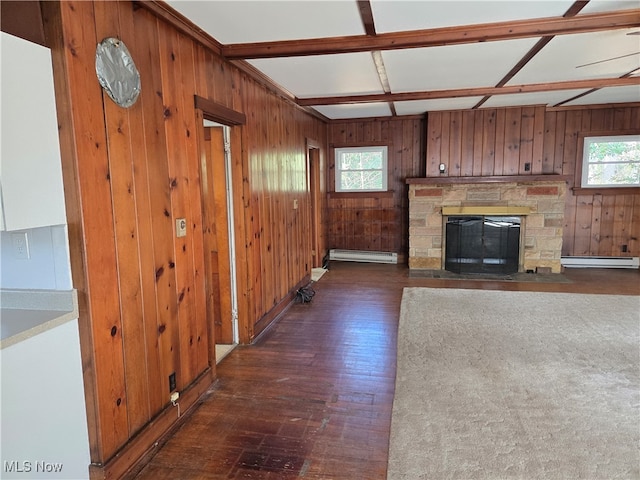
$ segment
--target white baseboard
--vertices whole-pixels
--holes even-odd
[[[636,269],[640,268],[640,257],[601,257],[579,256],[573,256],[569,257],[561,257],[561,265],[568,268],[625,268]]]
[[[330,260],[363,262],[378,263],[388,263],[397,264],[398,262],[397,253],[391,252],[368,251],[350,250],[331,249],[329,252],[329,256]]]

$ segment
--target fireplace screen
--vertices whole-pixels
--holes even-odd
[[[446,228],[445,265],[446,270],[457,273],[497,273],[502,274],[518,272],[520,235],[520,218],[509,216],[454,216],[447,219]]]

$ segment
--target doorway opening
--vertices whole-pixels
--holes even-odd
[[[230,127],[204,118],[204,155],[206,163],[203,169],[203,187],[206,192],[204,209],[207,217],[206,248],[208,291],[208,312],[213,321],[216,363],[222,360],[239,343],[236,271],[232,181],[231,168]]]
[[[310,264],[312,268],[319,268],[323,267],[323,261],[321,248],[320,231],[321,212],[320,211],[322,203],[320,195],[321,191],[320,178],[320,145],[313,141],[307,139],[307,175],[308,189],[310,196],[310,203],[309,227],[310,239],[309,237],[311,255]]]

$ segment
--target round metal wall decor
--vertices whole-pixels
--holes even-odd
[[[97,45],[96,52],[96,73],[100,84],[112,100],[121,107],[127,108],[131,106],[136,102],[141,90],[140,75],[130,54],[124,42],[116,38],[110,37],[105,39]]]

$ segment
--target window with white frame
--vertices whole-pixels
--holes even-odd
[[[640,186],[640,134],[632,135],[600,136],[584,136],[582,175],[581,187],[586,188],[608,188]]]
[[[335,148],[335,192],[374,192],[387,190],[387,146],[366,146],[362,147]]]

